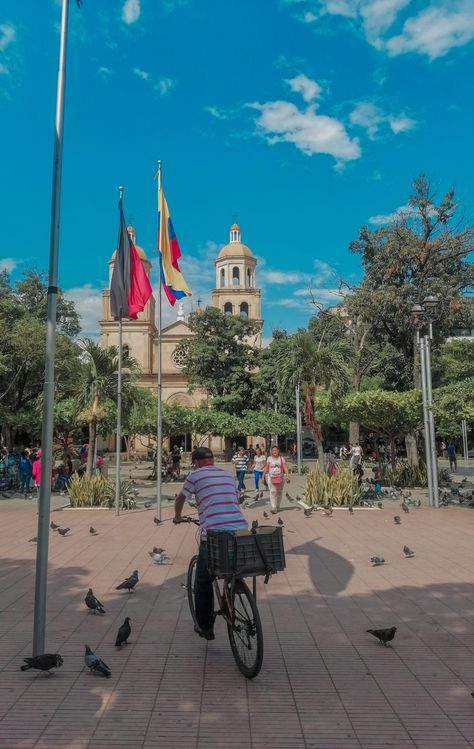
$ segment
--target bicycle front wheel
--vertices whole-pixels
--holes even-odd
[[[198,559],[198,555],[194,555],[190,561],[188,569],[187,578],[187,589],[188,601],[191,614],[194,624],[198,627],[198,621],[197,623],[195,608],[194,589],[196,572]]]
[[[234,658],[241,673],[248,678],[254,678],[260,671],[263,659],[263,633],[259,614],[255,599],[249,588],[243,580],[237,580],[235,584],[232,606],[233,611],[232,622],[227,624],[229,640]]]

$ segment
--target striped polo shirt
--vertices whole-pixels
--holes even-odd
[[[236,453],[232,459],[232,461],[235,465],[236,471],[246,471],[248,467],[249,462],[249,458],[247,454],[240,455],[239,453]]]
[[[206,539],[208,529],[223,530],[235,530],[247,528],[247,523],[238,503],[237,495],[234,478],[226,471],[214,465],[206,465],[191,472],[184,483],[182,492],[187,499],[194,494],[199,514],[201,529],[201,538]]]

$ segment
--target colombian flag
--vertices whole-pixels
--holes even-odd
[[[171,305],[175,305],[175,301],[187,296],[191,296],[191,292],[188,287],[181,273],[178,263],[181,254],[178,242],[169,213],[168,206],[162,189],[160,187],[159,194],[159,216],[158,245],[160,264],[161,281],[166,295]]]

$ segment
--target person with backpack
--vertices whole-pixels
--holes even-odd
[[[286,461],[280,454],[280,450],[277,446],[273,446],[269,457],[267,458],[264,469],[264,478],[267,478],[269,484],[270,494],[271,513],[275,514],[279,512],[282,498],[283,487],[285,482],[289,482],[289,476],[288,467]]]

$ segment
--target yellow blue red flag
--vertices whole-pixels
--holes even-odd
[[[160,187],[159,194],[159,202],[158,206],[159,212],[158,246],[160,261],[160,265],[161,281],[166,295],[171,305],[175,305],[175,301],[187,296],[191,296],[191,292],[187,285],[179,268],[178,261],[181,256],[179,245],[169,213],[168,206],[162,189]]]

